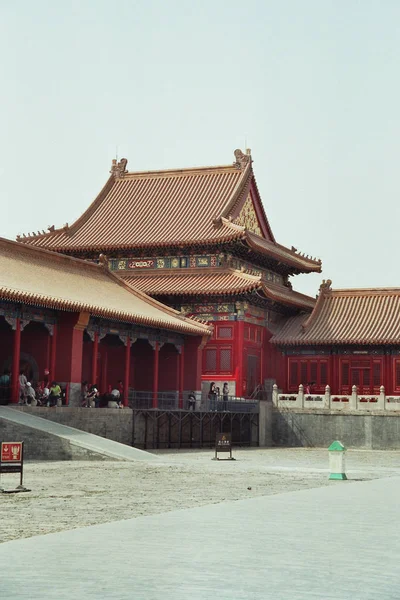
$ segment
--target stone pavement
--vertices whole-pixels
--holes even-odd
[[[126,460],[130,461],[145,460],[158,460],[156,456],[137,448],[132,447],[71,427],[67,426],[42,418],[8,407],[2,406],[0,409],[0,418],[18,425],[36,430],[68,441],[71,445],[114,460]]]
[[[49,599],[188,600],[311,600],[397,600],[400,596],[400,540],[398,518],[400,490],[400,477],[379,480],[338,482],[331,486],[171,512],[0,544],[0,598],[43,600]]]

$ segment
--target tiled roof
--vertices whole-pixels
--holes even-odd
[[[322,290],[311,316],[303,315],[288,319],[271,339],[273,343],[284,345],[358,344],[400,344],[400,289],[393,288],[379,289],[372,289]]]
[[[123,276],[125,281],[148,294],[153,296],[174,295],[178,296],[187,295],[219,295],[247,293],[253,290],[259,290],[268,298],[274,301],[310,310],[315,306],[315,299],[296,292],[283,285],[273,284],[264,280],[261,276],[254,276],[234,269],[216,270],[207,272],[203,269],[197,269],[199,271],[187,273],[175,270],[161,273],[141,273],[134,276]]]
[[[38,246],[62,251],[75,250],[108,251],[112,249],[136,247],[161,246],[209,241],[230,240],[241,235],[242,229],[235,230],[225,227],[215,227],[213,220],[221,214],[227,202],[238,190],[250,173],[250,166],[246,172],[230,166],[209,168],[137,173],[128,173],[122,178],[111,177],[100,195],[82,216],[67,230],[62,229],[32,238],[29,242]]]
[[[246,232],[246,239],[249,245],[253,250],[262,254],[267,254],[285,263],[296,267],[306,271],[312,271],[321,272],[321,262],[298,253],[277,243],[274,243],[250,232]]]
[[[117,250],[165,247],[186,247],[242,240],[251,245],[256,252],[269,256],[300,271],[321,271],[320,261],[301,256],[295,251],[276,244],[259,195],[252,167],[251,157],[242,155],[238,162],[228,166],[193,168],[176,170],[137,172],[127,172],[125,158],[122,169],[119,164],[112,167],[113,172],[100,194],[78,220],[70,226],[59,229],[52,228],[48,233],[18,237],[20,242],[65,253],[92,252],[112,252]],[[234,222],[247,199],[251,185],[258,214],[258,220],[266,239],[254,234]]]
[[[171,330],[196,335],[207,335],[208,329],[205,325],[183,317],[176,311],[163,305],[139,291],[126,284],[104,266],[24,245],[0,238],[0,298],[30,304],[68,311],[84,311],[96,316]]]

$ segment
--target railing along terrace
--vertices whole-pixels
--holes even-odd
[[[195,402],[189,401],[189,392],[184,392],[183,397],[177,392],[173,391],[169,392],[158,392],[155,396],[151,390],[139,391],[129,389],[128,399],[130,408],[134,409],[149,410],[153,409],[164,410],[191,410],[203,412],[227,412],[258,413],[259,409],[259,400],[247,399],[242,397],[228,396],[224,400],[222,396],[218,396],[214,399],[210,399],[207,395],[195,394],[196,398]]]
[[[304,392],[304,386],[300,383],[298,393],[288,393],[284,394],[280,393],[276,384],[274,384],[272,397],[274,405],[279,408],[313,409],[350,411],[365,410],[371,410],[394,411],[400,410],[400,396],[386,396],[384,385],[380,387],[379,395],[359,394],[356,386],[353,386],[351,395],[343,395],[331,394],[330,385],[326,386],[324,394],[308,394]]]

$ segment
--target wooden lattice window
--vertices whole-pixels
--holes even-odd
[[[328,365],[326,361],[321,361],[320,364],[320,384],[324,386],[328,385]]]
[[[205,350],[205,371],[208,372],[216,372],[217,368],[217,350],[214,348],[209,348]]]
[[[290,361],[289,364],[289,385],[291,388],[295,388],[298,384],[298,361]]]
[[[318,383],[318,362],[314,361],[313,360],[310,364],[310,382],[314,383]]]
[[[394,362],[394,387],[395,391],[399,391],[400,389],[400,359],[395,359]]]
[[[232,353],[230,348],[221,348],[220,353],[220,371],[229,372],[232,370]]]
[[[344,387],[349,385],[349,362],[345,361],[347,362],[342,362],[341,369],[341,383]]]
[[[300,382],[298,382],[303,384],[303,386],[306,386],[308,382],[308,375],[307,362],[304,361],[300,363]]]
[[[224,326],[225,327],[220,327],[218,328],[218,332],[217,334],[220,339],[232,338],[232,331],[233,331],[232,327],[228,327]]]
[[[379,388],[382,384],[381,365],[382,367],[381,361],[374,361],[373,364],[373,387],[375,388]]]

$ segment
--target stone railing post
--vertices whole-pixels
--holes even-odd
[[[377,408],[380,409],[385,410],[386,408],[386,399],[385,388],[382,384],[380,387],[380,391],[378,399],[378,404]]]
[[[331,402],[331,393],[330,386],[328,385],[326,385],[325,389],[324,404],[324,408],[330,408]]]
[[[352,387],[352,393],[350,398],[349,409],[352,410],[357,410],[357,400],[358,396],[357,395],[357,388],[354,384]]]
[[[303,384],[300,384],[299,387],[297,399],[298,401],[298,405],[302,408],[304,408],[304,388]]]
[[[272,391],[272,401],[274,406],[278,406],[278,388],[277,384],[273,384]]]

